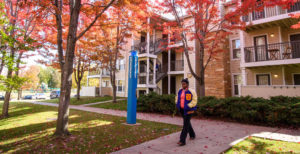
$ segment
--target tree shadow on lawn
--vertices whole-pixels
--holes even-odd
[[[249,142],[248,146],[243,145],[239,146],[237,145],[233,147],[232,146],[233,153],[237,152],[242,152],[251,154],[264,153],[278,153],[278,151],[272,149],[272,145],[273,146],[275,145],[272,143],[268,143],[261,141],[257,140],[259,139],[254,139],[251,137],[249,137],[243,141],[242,142],[246,141]],[[294,152],[288,151],[280,151],[280,153],[292,153]]]
[[[72,135],[61,138],[59,137],[53,136],[56,124],[56,120],[49,121],[45,118],[37,117],[35,121],[30,121],[21,126],[13,125],[15,121],[18,122],[19,118],[9,121],[13,126],[7,127],[2,127],[2,131],[0,126],[0,134],[1,138],[0,145],[0,153],[4,152],[23,153],[27,152],[34,153],[42,152],[65,153],[73,153],[78,152],[85,153],[94,151],[103,153],[115,151],[127,147],[147,141],[147,140],[156,138],[162,135],[166,135],[178,130],[177,126],[166,131],[163,129],[166,127],[170,127],[170,125],[159,125],[146,121],[138,121],[143,124],[140,126],[129,126],[121,124],[125,123],[126,119],[119,117],[75,110],[70,110],[70,116],[69,129]],[[32,116],[36,116],[48,112],[55,112],[50,118],[57,117],[57,108],[35,105],[36,109],[29,111],[29,109],[23,113]],[[9,119],[13,119],[15,114],[20,116],[20,114],[13,111]],[[17,107],[23,107],[21,106],[17,105]],[[25,116],[24,119],[29,118]]]

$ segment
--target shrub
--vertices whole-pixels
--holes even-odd
[[[144,112],[153,112],[165,114],[176,114],[175,97],[175,95],[160,95],[156,93],[152,92],[147,95],[143,95],[138,98],[138,107],[143,109]]]
[[[259,98],[253,98],[248,96],[246,97],[232,97],[221,99],[217,99],[213,97],[209,97],[199,98],[198,105],[199,110],[197,112],[198,115],[209,117],[218,117],[232,119],[240,122],[265,124],[273,126],[286,125],[300,126],[300,98],[294,97],[279,96],[273,97],[269,99]]]
[[[244,123],[248,123],[261,124],[273,126],[293,126],[300,127],[300,97],[291,97],[281,96],[271,97],[270,99],[258,98],[254,98],[249,96],[243,97],[235,97],[223,98],[219,99],[215,97],[210,96],[206,96],[198,99],[197,110],[195,115],[198,116],[222,118],[229,119]],[[139,111],[149,112],[153,112],[167,114],[176,114],[175,95],[161,95],[154,93],[150,93],[150,94],[139,97],[138,102],[138,107],[144,110]]]

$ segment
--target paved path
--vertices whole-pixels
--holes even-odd
[[[113,100],[107,100],[109,101],[105,101],[92,103],[80,105],[81,106],[90,106],[99,104],[106,103],[113,102]],[[118,99],[115,101],[122,101],[127,99]]]
[[[131,147],[115,152],[117,154],[136,154],[140,153],[147,154],[189,153],[193,153],[214,154],[220,153],[224,151],[245,138],[249,136],[256,136],[264,138],[294,142],[300,142],[300,130],[292,130],[259,126],[250,125],[235,123],[203,119],[192,119],[192,124],[195,130],[197,136],[195,140],[191,141],[187,139],[187,145],[179,148],[176,144],[178,141],[180,132],[175,133]],[[178,125],[182,125],[182,119],[179,117],[174,117],[162,115],[145,113],[137,113],[137,119],[159,122],[173,124]],[[126,117],[126,111],[120,111],[88,107],[82,106],[78,106],[70,105],[70,109],[75,109],[92,112],[104,114],[108,114],[112,115]],[[47,105],[52,106],[58,106],[58,104],[47,103],[33,102],[35,104]]]

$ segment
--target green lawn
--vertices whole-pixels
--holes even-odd
[[[93,103],[99,102],[112,100],[112,97],[110,96],[104,96],[102,97],[81,97],[80,101],[79,99],[78,101],[77,98],[71,98],[70,104],[73,105],[79,105]],[[40,102],[57,103],[59,102],[59,99],[53,99],[49,100],[44,100]],[[120,97],[116,98],[119,99],[120,99]]]
[[[53,136],[55,129],[57,113],[57,108],[53,107],[23,103],[11,103],[10,108],[10,118],[0,120],[0,153],[83,153],[105,153],[119,150],[125,148],[178,131],[181,130],[179,126],[139,120],[140,126],[132,126],[124,125],[126,118],[100,114],[75,110],[70,110],[69,129],[72,135],[64,138],[60,138]]]
[[[89,106],[91,107],[102,108],[107,109],[122,110],[127,110],[127,100],[122,100],[124,101],[119,101],[116,103],[109,102],[107,103],[103,103]]]
[[[229,154],[237,154],[235,153],[242,154],[254,154],[259,153],[263,154],[270,153],[292,153],[299,154],[300,152],[300,143],[287,142],[281,141],[271,140],[254,137],[249,137],[243,141],[233,146],[233,147],[224,153]]]

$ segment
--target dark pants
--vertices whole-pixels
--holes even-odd
[[[187,134],[189,134],[190,137],[195,137],[195,133],[192,127],[191,122],[190,123],[191,117],[192,115],[190,114],[184,115],[184,113],[183,109],[180,109],[180,112],[183,118],[183,127],[180,137],[180,142],[182,143],[186,143]]]

